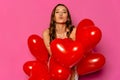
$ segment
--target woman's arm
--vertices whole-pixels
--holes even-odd
[[[43,33],[43,40],[46,47],[51,57],[52,54],[50,48],[50,38],[49,33],[49,29],[46,29]]]

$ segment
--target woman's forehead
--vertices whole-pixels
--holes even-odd
[[[65,10],[66,11],[67,10],[66,7],[62,6],[58,6],[57,8],[56,6],[56,10]]]

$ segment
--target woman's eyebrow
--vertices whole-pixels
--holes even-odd
[[[57,9],[55,10],[59,10],[61,9]]]
[[[65,9],[63,9],[63,11],[68,11]]]
[[[56,9],[56,11],[59,11],[61,9]],[[68,11],[66,9],[62,9],[64,11]]]

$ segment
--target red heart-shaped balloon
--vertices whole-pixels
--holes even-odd
[[[92,20],[88,19],[85,19],[81,20],[78,24],[79,28],[92,26],[95,25]]]
[[[97,27],[96,26],[92,26],[86,27],[88,26],[80,28],[79,29],[79,25],[77,28],[76,35],[76,41],[81,42],[85,49],[85,51],[91,50],[93,48],[97,45],[97,43],[101,40],[102,34],[101,30]]]
[[[70,40],[72,39],[67,38],[65,39],[56,39],[51,42],[51,48],[52,54],[56,61],[65,66],[70,67],[74,66],[83,56],[83,52],[84,52],[83,48],[81,44],[75,41]]]
[[[49,69],[51,77],[51,80],[68,80],[70,77],[71,73],[71,69],[69,68],[67,68],[63,66],[56,62],[55,61],[53,57],[51,57],[50,60],[49,65]]]
[[[28,40],[28,44],[29,50],[30,50],[32,55],[38,60],[42,62],[43,62],[47,63],[48,59],[48,52],[44,44],[43,39],[39,36],[35,34],[34,34],[30,36],[29,36]]]
[[[35,64],[31,72],[31,76],[30,76],[29,80],[50,80],[50,76],[48,71],[48,67],[47,64],[40,62],[39,62]]]
[[[32,70],[34,66],[34,65],[38,63],[38,61],[28,61],[24,63],[23,67],[23,71],[29,76],[30,76]]]
[[[94,54],[89,55],[82,59],[77,65],[77,71],[79,75],[85,75],[90,73],[95,72],[101,69],[105,63],[105,58],[102,54],[98,53],[94,53]]]

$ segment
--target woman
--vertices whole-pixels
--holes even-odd
[[[72,38],[70,39],[75,40],[76,29],[72,24],[71,18],[68,8],[63,4],[60,4],[56,5],[52,12],[51,16],[50,27],[43,32],[43,39],[46,47],[50,55],[52,55],[50,48],[50,42],[56,38],[62,38],[60,39],[68,38]],[[75,70],[73,69],[74,71],[72,75],[71,76],[70,80],[77,80],[79,79],[75,79]]]

